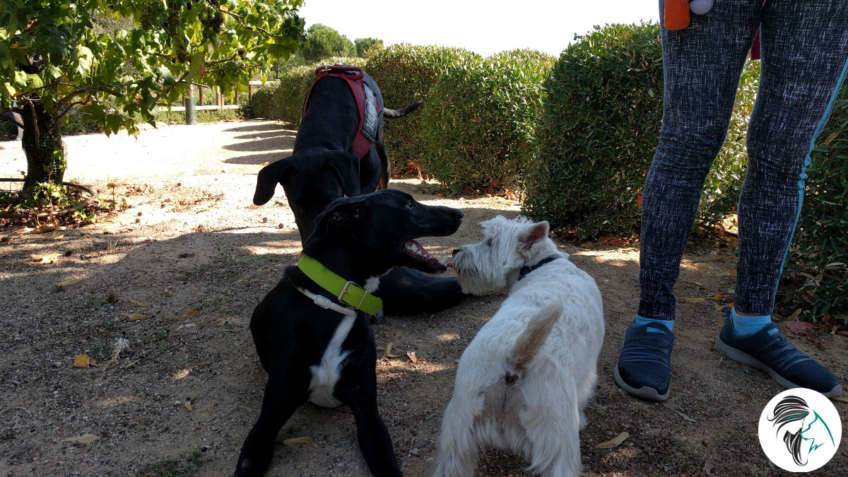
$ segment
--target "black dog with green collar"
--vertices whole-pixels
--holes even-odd
[[[259,358],[268,375],[260,416],[244,442],[235,473],[238,477],[262,475],[270,465],[277,433],[298,407],[308,401],[327,408],[346,403],[354,414],[360,448],[370,471],[376,476],[400,476],[401,472],[394,453],[390,436],[378,413],[376,382],[376,345],[369,324],[369,315],[380,308],[366,288],[366,281],[393,267],[404,266],[429,273],[441,265],[414,240],[418,237],[451,235],[459,228],[462,218],[462,211],[445,207],[422,205],[404,192],[387,190],[356,197],[336,200],[316,219],[314,231],[306,241],[303,257],[297,266],[287,268],[281,281],[255,308],[251,322],[251,330]]]

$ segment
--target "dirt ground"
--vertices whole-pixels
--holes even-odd
[[[279,123],[253,121],[146,129],[139,137],[88,135],[67,138],[70,164],[66,178],[95,186],[103,197],[126,197],[129,208],[90,227],[39,233],[27,229],[0,230],[0,383],[0,476],[92,475],[230,475],[243,439],[258,413],[265,376],[258,363],[247,327],[252,309],[300,253],[294,220],[281,194],[263,208],[250,205],[256,172],[265,162],[284,156],[295,134]],[[595,277],[604,294],[607,336],[600,363],[600,386],[588,412],[589,424],[581,437],[586,475],[622,476],[661,475],[778,475],[759,449],[756,431],[760,410],[780,388],[763,374],[724,360],[711,349],[735,275],[732,247],[715,248],[706,244],[686,257],[677,291],[680,305],[671,400],[658,405],[627,398],[612,382],[612,367],[638,296],[638,249],[603,242],[563,246],[574,261]],[[423,477],[431,471],[441,415],[451,393],[456,361],[478,328],[494,313],[503,297],[474,298],[442,314],[387,319],[374,327],[379,347],[393,351],[378,362],[380,408],[406,475]],[[305,406],[283,427],[269,476],[367,476],[357,445],[352,417],[346,409],[328,410]],[[415,181],[396,181],[393,186],[413,193],[419,200],[462,208],[466,213],[463,226],[455,236],[425,242],[434,255],[445,257],[454,246],[478,239],[478,221],[497,214],[516,215],[518,204],[500,198],[446,199],[433,194],[433,186]],[[844,381],[848,372],[848,339],[827,334],[794,338],[799,346],[831,367]],[[479,476],[523,476],[521,459],[490,451],[481,464]],[[0,177],[16,177],[26,164],[17,143],[1,142]],[[843,475],[848,465],[848,446],[844,446],[820,475]],[[630,436],[613,450],[596,446],[624,432]],[[94,359],[95,367],[74,368],[74,357],[84,353]],[[308,438],[302,447],[283,442],[294,437]],[[848,403],[835,402],[843,416],[848,415]],[[416,353],[414,364],[405,353]]]

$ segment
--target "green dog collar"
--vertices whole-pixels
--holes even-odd
[[[325,267],[318,261],[303,254],[299,260],[297,266],[307,277],[326,291],[330,293],[340,302],[375,317],[383,307],[382,300],[366,291],[356,283],[345,279]]]

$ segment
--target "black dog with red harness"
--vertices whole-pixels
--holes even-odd
[[[372,77],[359,68],[345,65],[318,67],[315,79],[305,99],[304,109],[292,156],[267,165],[259,172],[253,201],[257,205],[265,204],[272,198],[278,183],[282,185],[295,218],[303,244],[313,231],[315,219],[329,203],[338,198],[363,194],[386,188],[390,174],[390,165],[383,143],[384,118],[399,118],[417,109],[421,103],[413,103],[399,110],[385,108],[379,87]],[[379,289],[375,292],[383,301],[386,314],[409,314],[438,311],[456,305],[464,296],[456,280],[448,277],[437,277],[407,268],[396,268],[381,278]]]

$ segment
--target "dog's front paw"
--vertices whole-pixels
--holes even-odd
[[[270,464],[272,456],[272,452],[249,452],[245,449],[243,449],[233,476],[238,477],[256,477],[263,476],[267,470]]]

